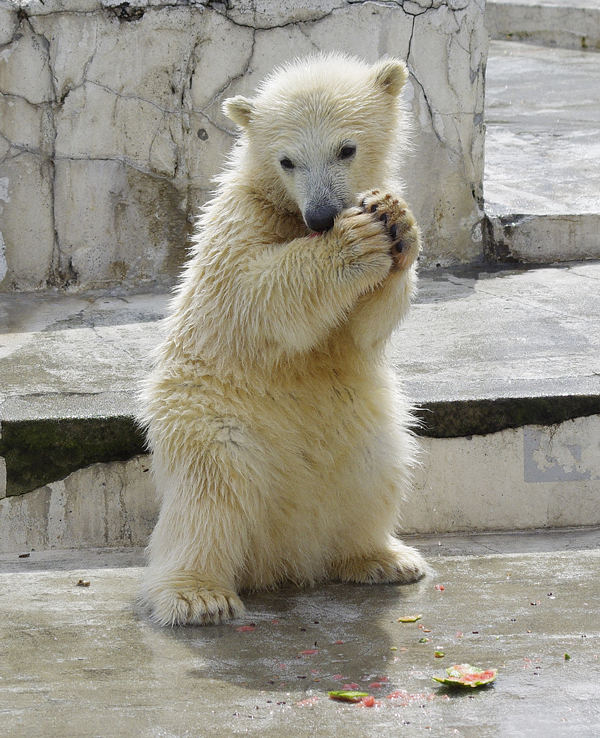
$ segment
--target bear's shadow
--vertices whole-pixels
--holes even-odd
[[[188,672],[188,677],[217,679],[253,690],[277,690],[340,689],[347,683],[356,683],[363,687],[387,674],[395,657],[395,648],[403,644],[393,642],[398,617],[417,606],[422,586],[421,582],[411,585],[387,585],[367,586],[332,583],[306,589],[286,588],[265,592],[246,594],[243,598],[247,611],[242,619],[217,626],[172,628],[168,633],[178,644],[186,647],[194,665]]]

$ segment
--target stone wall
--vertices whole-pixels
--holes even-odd
[[[483,24],[483,0],[317,0],[305,8],[304,0],[227,0],[133,0],[129,3],[99,0],[0,0],[0,290],[34,290],[52,286],[80,289],[118,284],[171,283],[186,255],[186,243],[195,212],[211,193],[211,181],[232,144],[233,124],[220,113],[221,100],[238,93],[248,94],[276,64],[318,50],[338,49],[372,61],[386,54],[406,58],[412,75],[405,96],[414,118],[413,150],[403,167],[407,197],[422,224],[426,241],[424,261],[430,264],[474,261],[481,257],[484,74],[488,41]]]

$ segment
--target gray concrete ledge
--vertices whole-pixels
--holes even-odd
[[[486,2],[485,21],[492,39],[511,40],[572,49],[600,51],[600,2],[596,0],[494,0]]]
[[[454,438],[495,433],[508,429],[534,425],[549,426],[557,425],[568,420],[600,414],[600,395],[564,396],[550,395],[535,397],[507,397],[492,399],[457,400],[444,402],[426,403],[418,406],[416,411],[421,424],[416,430],[419,435],[435,438]]]
[[[534,263],[538,264],[565,261],[573,259],[596,259],[600,254],[600,214],[585,213],[576,214],[500,213],[507,206],[496,204],[486,206],[485,233],[486,252],[489,259],[494,261],[516,263]]]
[[[4,459],[6,478],[5,494],[9,496],[23,494],[64,478],[77,470],[93,464],[128,460],[146,451],[144,435],[133,417],[116,415],[101,418],[89,417],[58,419],[37,419],[1,421],[0,456]],[[415,430],[418,435],[434,438],[453,438],[489,434],[526,425],[556,425],[572,419],[600,414],[600,395],[566,396],[517,397],[429,402],[423,402],[415,407],[417,423]]]
[[[133,418],[114,415],[102,418],[33,419],[18,421],[3,421],[1,427],[0,456],[4,458],[7,478],[6,491],[7,496],[26,493],[53,481],[62,479],[74,471],[96,463],[105,463],[115,461],[124,461],[144,452],[144,439]]]
[[[409,545],[416,546],[423,555],[429,559],[440,557],[463,556],[479,556],[571,552],[600,549],[600,527],[575,527],[570,528],[501,532],[441,534],[433,535],[411,534],[402,536],[402,540]],[[103,547],[87,547],[76,549],[65,549],[22,551],[0,553],[0,574],[79,569],[115,569],[145,566],[145,548],[141,546],[107,546]]]

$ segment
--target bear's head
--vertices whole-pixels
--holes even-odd
[[[252,99],[239,96],[224,101],[224,113],[242,129],[242,139],[236,163],[252,181],[254,188],[277,207],[301,215],[308,227],[314,231],[330,230],[338,213],[355,204],[358,193],[382,186],[386,180],[401,133],[402,114],[399,96],[408,75],[406,65],[399,60],[385,59],[371,66],[338,53],[311,57],[293,63],[277,71],[264,82]]]

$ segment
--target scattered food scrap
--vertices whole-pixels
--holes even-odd
[[[76,585],[77,586],[85,587],[89,587],[91,583],[89,582],[91,581],[86,581],[82,579],[79,579]]]
[[[445,652],[441,651],[435,651],[434,653],[434,657],[437,658],[442,658],[445,656]]]
[[[356,703],[360,702],[363,698],[371,696],[367,693],[354,690],[341,690],[337,691],[329,691],[328,694],[330,698],[334,700],[347,702]]]
[[[251,632],[256,630],[256,627],[253,625],[246,625],[235,628],[236,632]]]
[[[417,693],[410,693],[405,690],[397,690],[387,695],[387,699],[393,701],[400,700],[399,706],[407,706],[417,704],[421,704],[425,702],[435,700],[435,694]]]
[[[436,584],[435,587],[436,590],[440,591],[444,591],[445,589],[444,585],[440,584]]]
[[[368,707],[373,707],[376,705],[376,701],[374,697],[370,695],[364,697],[360,702],[363,706]]]
[[[496,679],[497,669],[491,669],[483,671],[469,664],[456,664],[446,669],[447,677],[433,677],[434,680],[447,686],[466,687],[474,688],[486,685],[491,683]]]
[[[403,623],[410,623],[415,622],[418,620],[422,618],[422,614],[419,614],[415,615],[409,615],[400,617],[397,621]]]
[[[315,704],[318,700],[318,696],[314,696],[300,701],[296,703],[296,706],[301,707],[309,706]]]

